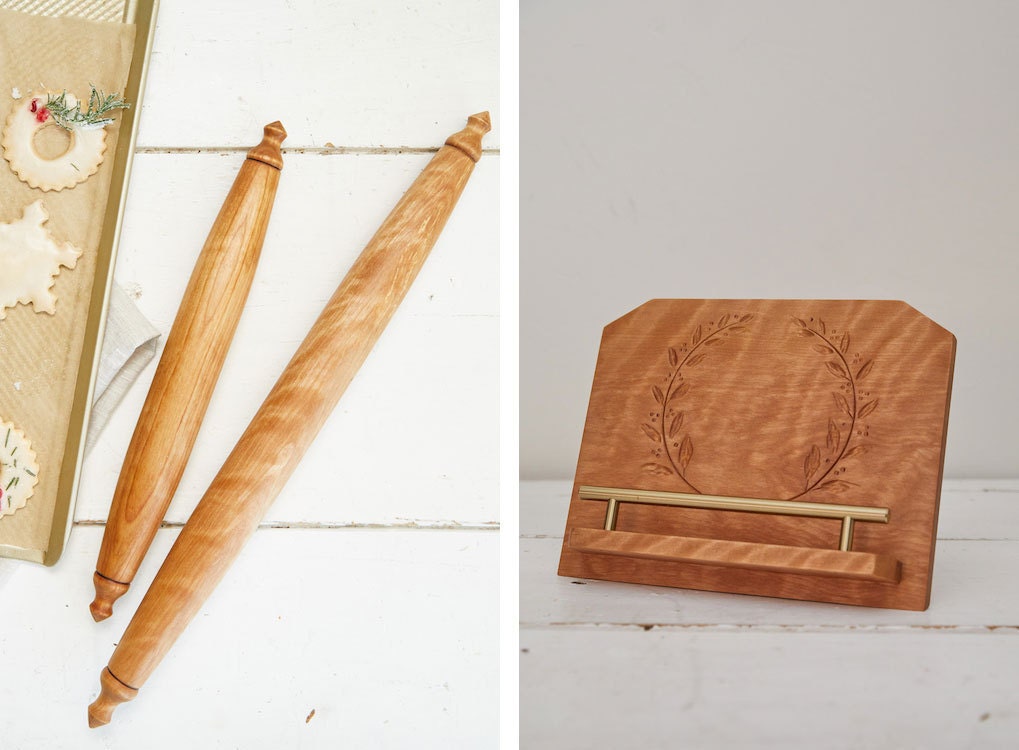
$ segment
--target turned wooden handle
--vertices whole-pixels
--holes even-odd
[[[114,706],[134,696],[214,589],[292,473],[404,297],[445,224],[481,154],[481,137],[491,128],[487,113],[471,116],[465,129],[449,138],[397,204],[351,268],[218,473],[173,546],[110,660],[100,696],[89,708],[90,724],[107,723]]]
[[[280,146],[287,134],[279,121],[265,126],[263,141],[249,151],[201,250],[167,340],[120,473],[94,575],[96,597],[89,608],[97,622],[111,615],[113,602],[128,589],[176,491],[199,430],[250,289],[272,209],[282,166]]]

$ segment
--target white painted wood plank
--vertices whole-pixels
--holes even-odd
[[[833,628],[852,629],[946,628],[983,629],[989,627],[1019,627],[1019,541],[940,541],[937,546],[931,604],[926,612],[911,612],[711,592],[707,592],[561,577],[556,574],[562,539],[522,539],[520,556],[521,572],[520,619],[524,626],[570,625],[671,626],[702,628],[771,628],[810,630]]]
[[[942,500],[939,512],[938,539],[956,539],[1019,540],[1019,479],[1005,480],[946,480],[943,486]]]
[[[498,156],[484,155],[425,267],[396,316],[266,520],[280,523],[494,525],[498,518]],[[255,282],[201,432],[167,521],[183,523],[353,260],[430,157],[421,153],[396,156],[288,155],[277,200]],[[116,276],[137,297],[140,308],[164,334],[168,332],[198,252],[243,158],[235,155],[138,155]],[[105,519],[120,467],[155,368],[150,366],[130,391],[86,462],[76,510],[76,519]]]
[[[522,537],[540,538],[547,537],[563,538],[572,488],[572,481],[520,481],[520,533]]]
[[[1019,715],[1015,702],[1015,676],[1019,669],[1019,634],[1009,631],[978,635],[931,631],[921,634],[817,633],[813,634],[670,631],[530,630],[521,631],[521,746],[533,750],[565,750],[593,748],[797,748],[1013,748],[1019,729]]]
[[[178,531],[160,530],[133,588],[108,622],[93,623],[86,608],[92,596],[90,580],[103,529],[76,526],[60,565],[50,569],[6,560],[0,570],[0,663],[8,697],[0,705],[3,748],[148,748],[325,747],[434,748],[495,746],[498,734],[498,534],[478,531],[264,530],[257,532],[215,593],[135,700],[118,708],[111,726],[89,731],[85,709],[98,693],[98,676]]]
[[[943,488],[938,527],[938,539],[956,539],[1019,540],[1019,480],[974,480],[945,480]],[[528,537],[555,537],[562,539],[568,510],[572,481],[521,482],[521,535]]]
[[[250,146],[251,134],[267,123],[280,118],[289,132],[287,147],[382,146],[437,147],[473,113],[488,109],[493,117],[493,131],[486,139],[486,148],[499,147],[499,4],[490,0],[459,0],[448,2],[356,0],[339,3],[322,0],[258,4],[257,10],[246,0],[221,0],[203,3],[161,0],[139,138],[141,147]]]

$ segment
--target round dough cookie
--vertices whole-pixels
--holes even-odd
[[[24,507],[33,493],[38,480],[39,468],[29,440],[19,429],[9,422],[0,422],[0,519]]]
[[[34,93],[15,102],[7,121],[3,136],[3,154],[18,177],[32,187],[47,191],[57,191],[80,184],[97,171],[106,151],[106,133],[103,127],[89,129],[76,127],[68,131],[70,142],[68,150],[53,159],[43,158],[36,149],[34,139],[39,130],[46,127],[57,127],[45,105],[49,97],[48,93]],[[78,100],[69,93],[65,97],[67,105],[74,108]]]

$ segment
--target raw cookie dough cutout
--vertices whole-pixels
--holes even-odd
[[[69,243],[57,243],[42,225],[49,219],[41,199],[25,207],[22,218],[9,224],[0,223],[0,320],[6,318],[7,309],[19,303],[32,304],[35,313],[55,314],[56,296],[50,291],[61,266],[73,269],[82,251]]]
[[[0,421],[0,519],[24,507],[33,493],[38,480],[39,468],[35,454],[27,437],[11,423]]]
[[[18,177],[32,187],[45,191],[57,191],[74,186],[84,181],[98,170],[106,150],[106,133],[104,127],[73,127],[68,129],[69,147],[64,153],[54,158],[45,158],[36,149],[35,138],[40,130],[47,127],[60,127],[55,121],[46,105],[52,95],[45,93],[35,93],[16,101],[6,123],[2,142],[3,154]],[[68,108],[73,108],[79,103],[74,96],[65,92],[61,101]]]

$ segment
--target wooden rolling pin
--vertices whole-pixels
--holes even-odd
[[[108,723],[116,706],[133,698],[220,581],[281,490],[390,320],[436,241],[480,157],[482,136],[491,129],[488,112],[470,116],[466,129],[451,135],[397,204],[347,274],[232,451],[173,546],[101,676],[101,694],[88,710],[90,727]]]
[[[282,166],[280,146],[287,134],[279,121],[265,126],[263,140],[248,153],[212,227],[192,273],[137,424],[121,470],[94,575],[96,596],[89,608],[95,621],[111,616],[113,602],[127,591],[162,521],[184,471],[249,292],[265,236]]]

